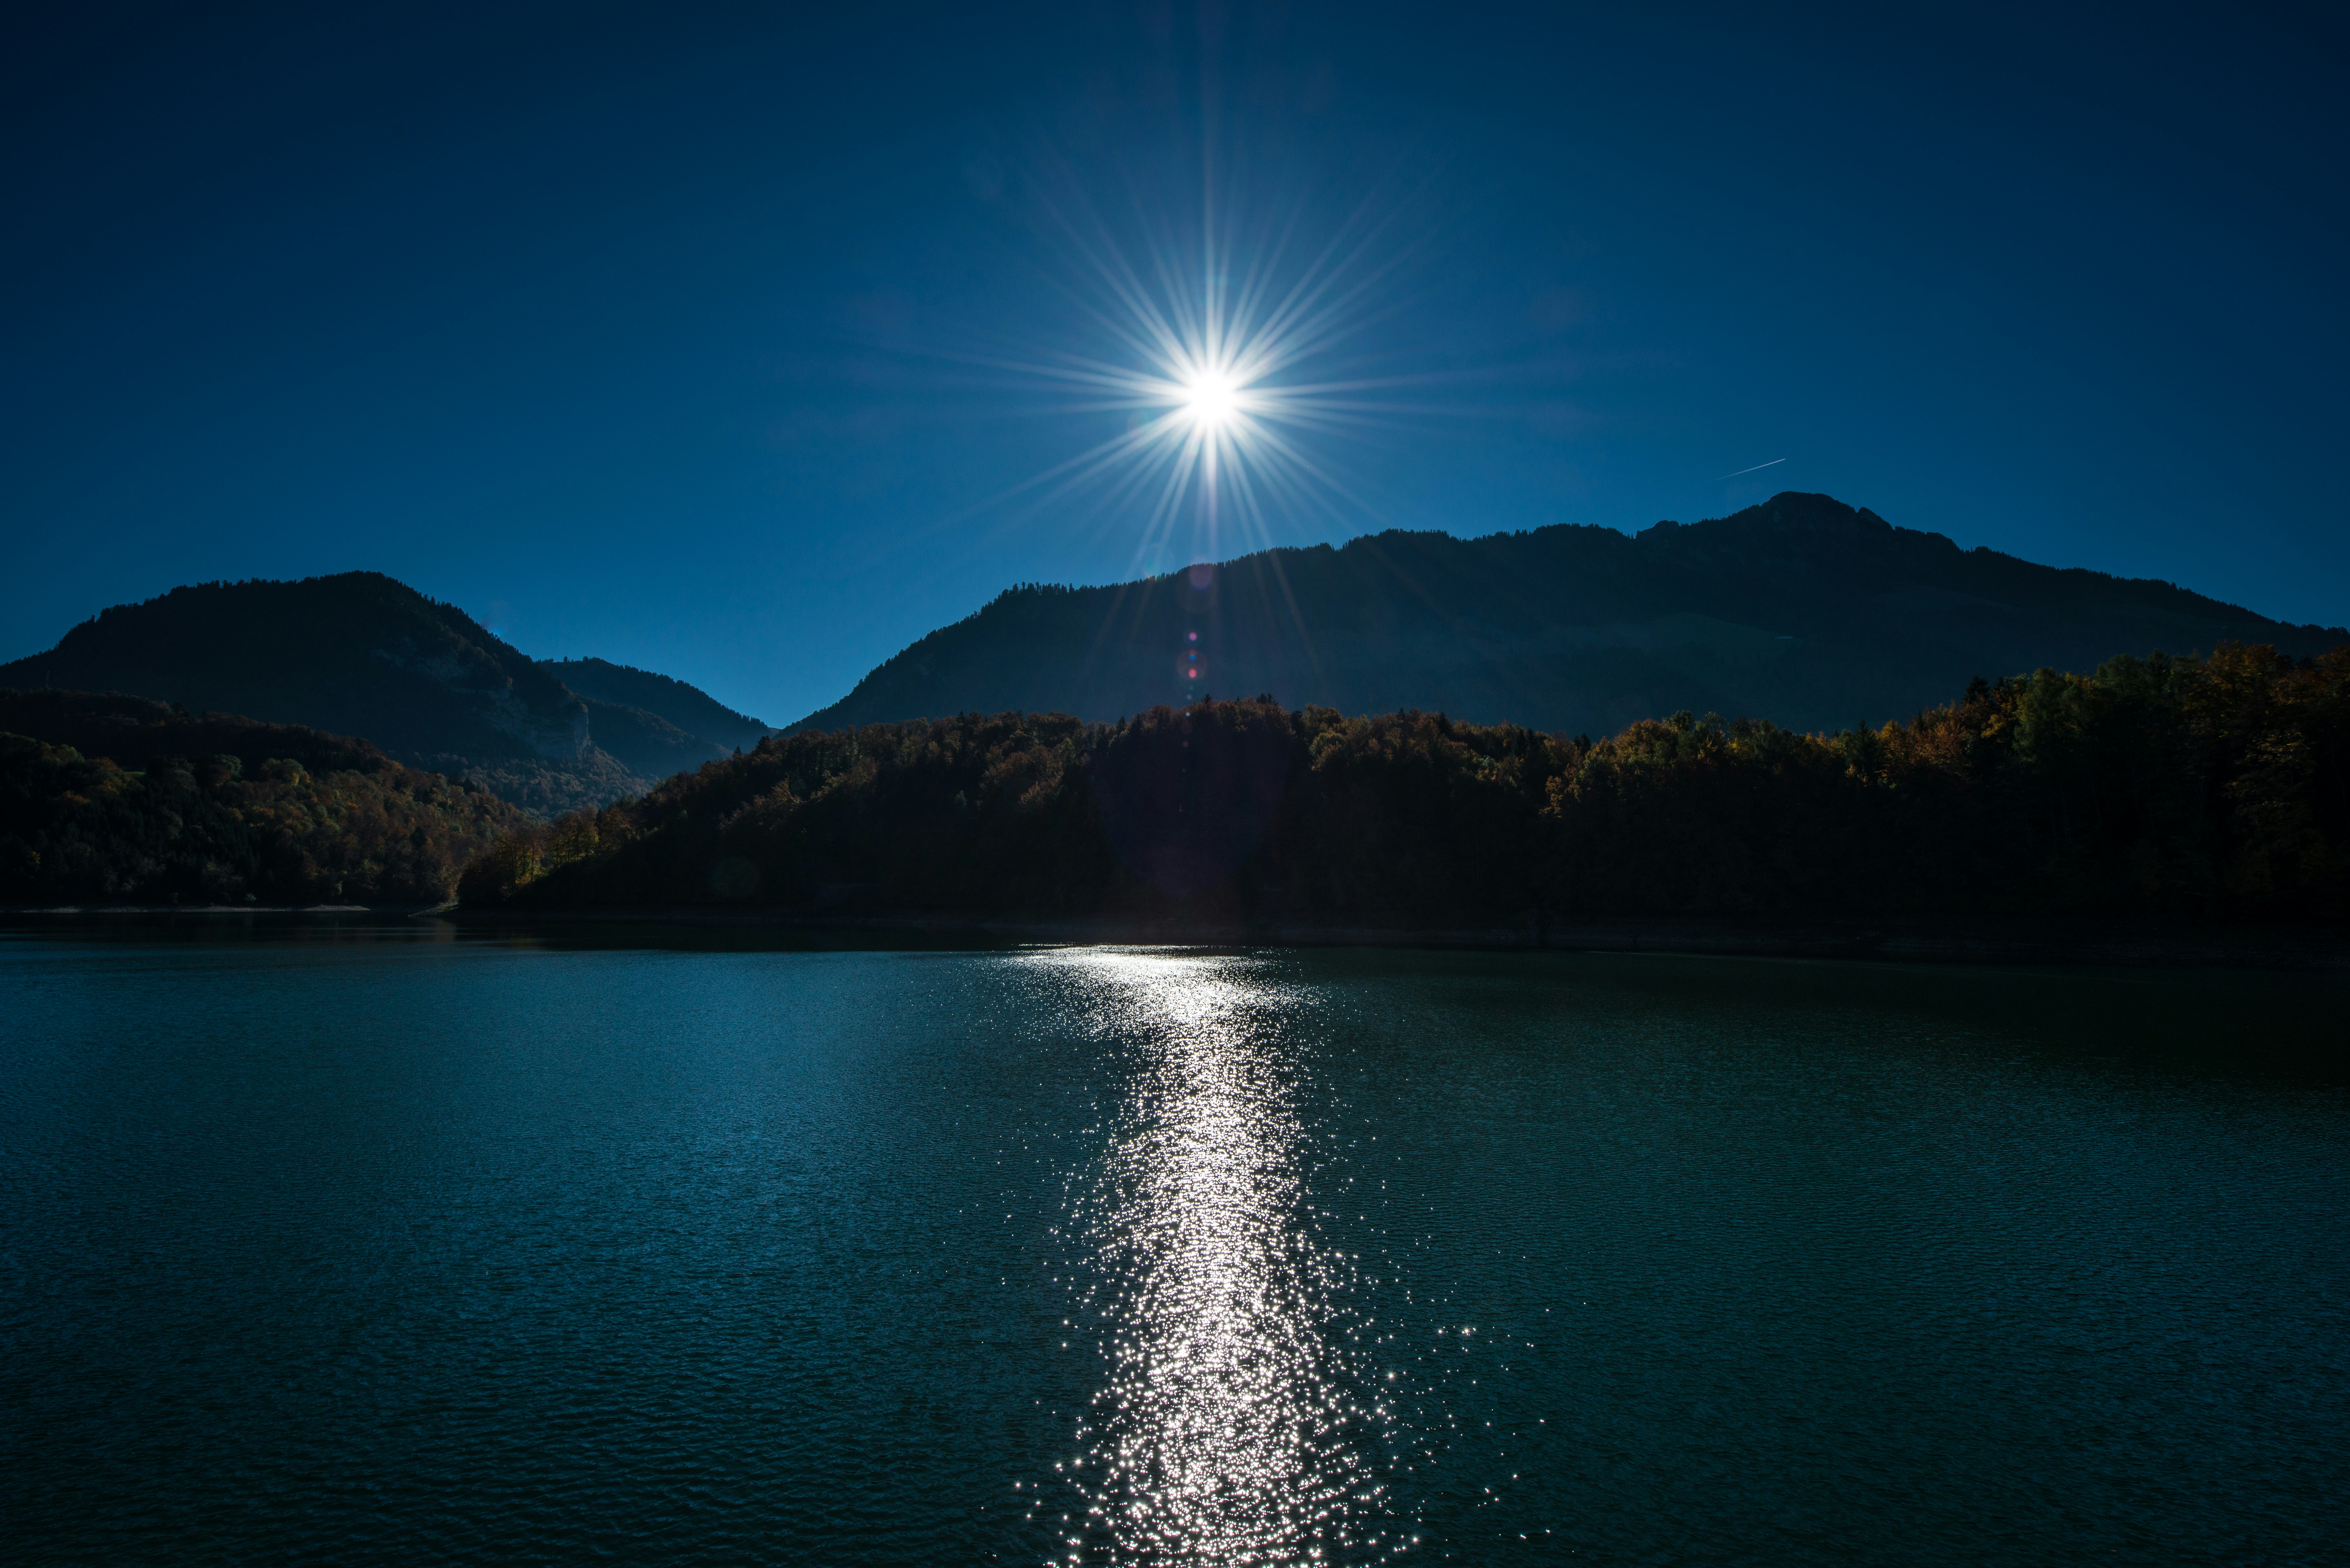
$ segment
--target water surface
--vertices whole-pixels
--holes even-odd
[[[2052,973],[1581,955],[1097,950],[769,951],[754,940],[466,939],[435,930],[17,932],[0,947],[0,1524],[15,1562],[1240,1563],[2322,1563],[2350,1538],[2350,1255],[2340,986],[2265,977]]]

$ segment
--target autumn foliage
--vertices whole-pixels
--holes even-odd
[[[437,903],[452,892],[461,867],[526,820],[520,810],[473,786],[400,765],[362,741],[219,714],[183,716],[158,704],[110,695],[0,692],[0,717],[53,726],[122,759],[0,730],[0,903],[113,900],[139,904]],[[236,748],[201,752],[190,743]]]

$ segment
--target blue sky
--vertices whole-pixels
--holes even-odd
[[[2293,621],[2350,621],[2344,503],[2345,46],[2281,16],[2022,10],[1580,13],[1565,8],[1109,5],[1019,10],[631,7],[96,9],[11,20],[0,57],[0,188],[11,217],[0,337],[1,658],[34,651],[98,608],[195,580],[378,568],[463,606],[535,655],[596,655],[671,672],[775,723],[828,703],[888,654],[1019,581],[1105,582],[1201,554],[1411,525],[1459,532],[1715,516],[1783,489],[1822,490],[1903,523],[2051,563],[2167,578]],[[1108,490],[1019,489],[1131,422],[1036,376],[1036,365],[1131,359],[1094,252],[1200,275],[1210,210],[1228,276],[1340,238],[1348,269],[1314,375],[1375,384],[1336,426],[1295,434],[1324,479],[1209,538],[1194,515],[1157,541]]]

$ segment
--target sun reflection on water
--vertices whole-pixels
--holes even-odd
[[[1073,969],[1110,1044],[1135,1054],[1110,1149],[1093,1189],[1077,1195],[1082,1240],[1094,1254],[1093,1285],[1077,1304],[1100,1334],[1106,1372],[1070,1474],[1082,1505],[1065,1535],[1068,1561],[1269,1563],[1363,1561],[1399,1546],[1383,1512],[1375,1443],[1387,1420],[1351,1351],[1346,1312],[1352,1264],[1318,1241],[1305,1190],[1309,1156],[1295,1101],[1286,1024],[1305,1002],[1271,980],[1258,961],[1235,958],[1087,950],[1038,956],[1035,961]]]

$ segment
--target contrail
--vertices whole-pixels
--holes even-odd
[[[1736,471],[1731,473],[1718,476],[1718,479],[1726,479],[1758,471],[1788,461],[1783,458],[1775,460],[1743,470]]]

